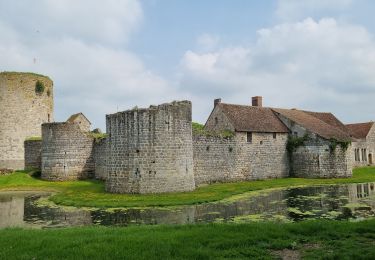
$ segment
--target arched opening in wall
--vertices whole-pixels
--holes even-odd
[[[372,154],[368,154],[368,161],[371,166],[373,163],[373,161]]]

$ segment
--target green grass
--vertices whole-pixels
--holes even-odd
[[[89,180],[85,181],[55,182],[44,181],[30,176],[25,172],[17,172],[13,174],[5,176],[0,176],[0,190],[44,190],[57,191],[57,193],[49,198],[57,204],[80,207],[101,207],[105,208],[116,207],[138,207],[187,205],[218,201],[247,192],[276,188],[284,188],[297,186],[352,183],[375,182],[375,167],[367,167],[355,169],[352,178],[336,179],[312,179],[294,178],[274,179],[258,181],[253,181],[233,183],[220,183],[200,187],[191,192],[140,195],[124,194],[114,194],[106,193],[104,189],[104,183],[100,181]]]
[[[10,229],[0,230],[0,259],[221,259],[225,258],[236,259],[270,259],[275,258],[274,252],[286,249],[298,254],[305,259],[375,259],[375,219],[356,223],[335,221],[312,221],[287,224],[270,223],[226,224],[191,225],[177,226],[135,226],[123,228],[90,227],[80,228],[54,229],[39,230]]]
[[[27,141],[41,141],[42,139],[42,137],[40,136],[30,136],[32,137],[28,137],[24,140]]]
[[[234,137],[235,133],[234,132],[229,130],[225,130],[218,132],[216,132],[205,130],[204,125],[194,122],[192,124],[192,129],[193,135],[202,136],[207,136],[225,138],[230,138]]]

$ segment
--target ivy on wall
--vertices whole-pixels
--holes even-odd
[[[43,94],[44,90],[45,90],[45,86],[44,86],[43,82],[42,82],[38,80],[35,85],[35,90],[36,94],[40,94],[39,95]]]

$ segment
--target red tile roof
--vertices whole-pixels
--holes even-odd
[[[338,123],[333,123],[334,119],[330,116],[312,112],[309,113],[305,111],[294,109],[272,109],[277,113],[278,113],[292,121],[302,126],[307,130],[320,136],[326,139],[330,139],[333,138],[340,141],[344,141],[351,140],[349,133],[345,130],[335,126]]]
[[[365,139],[367,136],[374,123],[375,122],[367,122],[365,123],[347,124],[346,126],[352,136],[358,139]]]
[[[317,118],[321,120],[334,127],[338,128],[343,131],[348,133],[349,132],[345,125],[337,118],[331,113],[327,112],[318,112],[306,111],[302,111]]]
[[[230,104],[222,103],[217,104],[222,110],[223,112],[228,118],[234,127],[236,131],[243,132],[255,132],[288,133],[288,129],[278,118],[273,112],[270,108]]]

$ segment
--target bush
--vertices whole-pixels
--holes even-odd
[[[42,84],[44,83],[38,80],[36,83],[35,88],[35,92],[40,95],[44,92],[45,88],[44,84]]]

